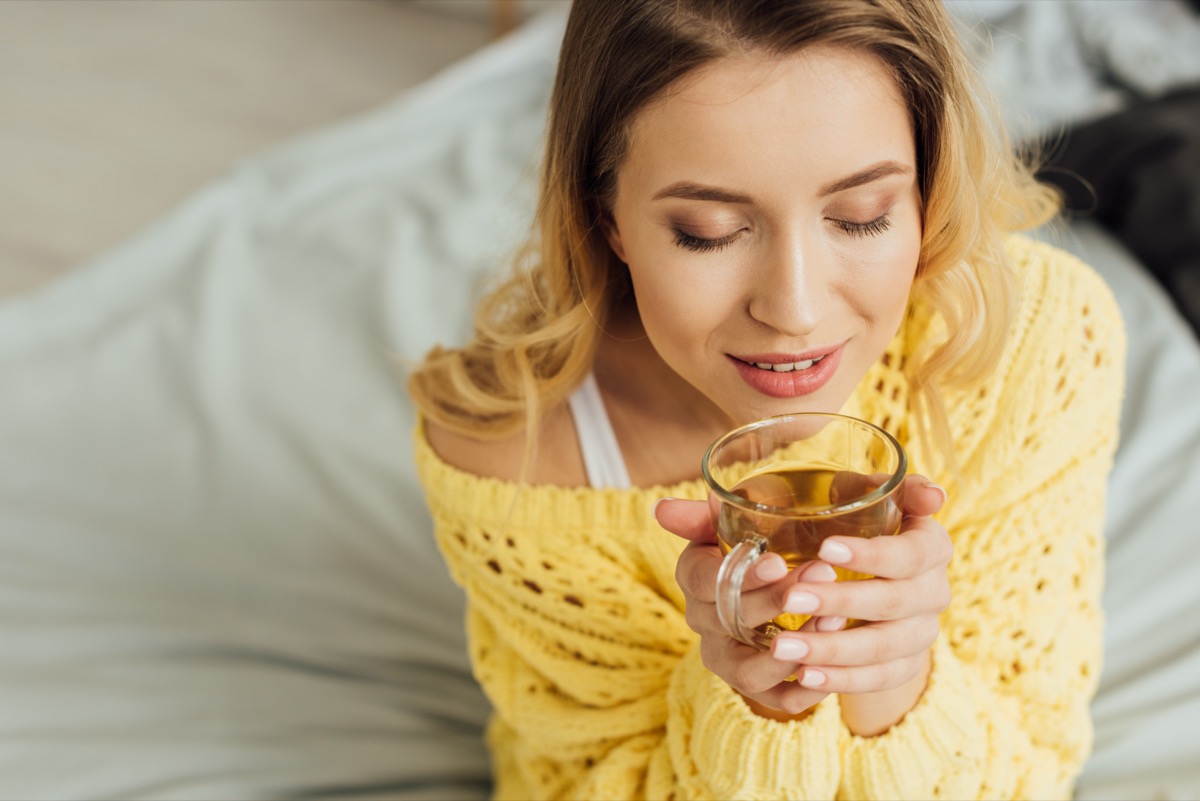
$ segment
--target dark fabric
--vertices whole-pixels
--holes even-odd
[[[1127,110],[1070,130],[1040,175],[1045,180],[1058,186],[1065,193],[1069,212],[1095,217],[1130,248],[1163,285],[1200,338],[1200,87],[1194,87],[1136,105]]]

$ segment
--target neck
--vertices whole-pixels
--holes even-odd
[[[668,483],[698,475],[699,457],[711,441],[733,427],[730,417],[665,363],[654,348],[635,312],[611,317],[598,346],[594,371],[615,430],[627,458],[631,474],[636,484]],[[654,448],[643,447],[650,442],[656,443]]]

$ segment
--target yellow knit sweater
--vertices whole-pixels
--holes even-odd
[[[1088,705],[1099,680],[1101,649],[1102,522],[1106,479],[1116,444],[1125,342],[1122,324],[1110,291],[1089,268],[1061,251],[1014,236],[1008,251],[1021,277],[1023,304],[995,378],[980,389],[945,394],[963,481],[935,475],[949,490],[949,502],[939,516],[956,544],[950,571],[953,600],[943,616],[927,690],[905,719],[877,738],[852,736],[841,721],[837,695],[828,696],[804,721],[782,723],[756,717],[738,695],[702,665],[673,574],[683,541],[657,527],[649,509],[660,496],[703,498],[703,483],[625,490],[524,486],[470,475],[441,462],[418,425],[416,461],[443,554],[468,597],[468,630],[474,670],[495,708],[490,734],[498,798],[696,799],[899,798],[1067,798],[1092,742]],[[844,410],[882,425],[901,437],[918,472],[930,463],[907,423],[911,412],[900,367],[917,325],[910,320]]]

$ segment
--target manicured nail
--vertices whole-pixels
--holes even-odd
[[[806,569],[803,574],[803,580],[809,582],[826,583],[835,581],[837,577],[835,570],[829,565],[823,562],[816,562]]]
[[[817,631],[828,632],[837,631],[843,628],[847,621],[846,618],[838,616],[828,616],[819,618],[816,625]]]
[[[651,511],[651,517],[656,520],[657,509],[662,502],[669,500],[674,500],[674,498],[665,497],[657,499],[653,504]]]
[[[850,549],[845,545],[839,542],[830,540],[825,540],[820,547],[818,555],[824,561],[836,564],[842,564],[850,561],[852,555]]]
[[[820,671],[809,669],[805,669],[802,678],[799,680],[801,685],[808,688],[816,688],[822,686],[826,680],[826,676]]]
[[[936,491],[941,494],[943,506],[947,499],[947,493],[945,489],[936,483],[930,482],[925,482],[922,486]]]
[[[810,593],[804,592],[791,592],[785,600],[784,609],[785,612],[793,614],[808,614],[814,612],[818,607],[819,603],[819,599]]]
[[[787,575],[788,569],[785,561],[777,555],[769,553],[759,560],[755,567],[755,574],[761,581],[772,582],[776,581]]]
[[[786,637],[781,637],[774,640],[773,655],[777,660],[791,662],[797,662],[803,659],[809,653],[809,646],[803,640]]]

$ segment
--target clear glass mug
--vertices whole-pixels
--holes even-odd
[[[790,570],[816,559],[821,544],[829,535],[871,537],[898,533],[903,515],[903,483],[908,460],[900,444],[887,432],[867,422],[841,414],[799,413],[762,419],[733,430],[714,442],[703,457],[702,470],[718,540],[725,557],[718,575],[717,610],[723,627],[738,641],[765,650],[782,630],[798,630],[810,616],[783,614],[760,626],[750,627],[742,615],[741,594],[746,572],[768,550],[782,555]],[[839,580],[868,578],[836,567]]]

